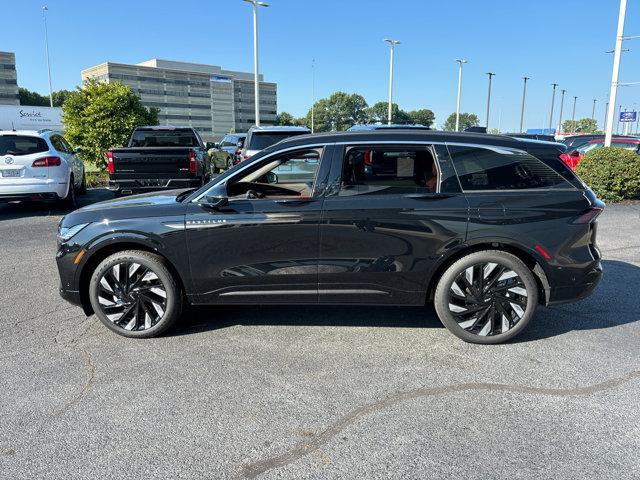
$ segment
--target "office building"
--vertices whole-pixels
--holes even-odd
[[[145,106],[159,108],[159,124],[195,127],[206,140],[217,139],[230,132],[246,132],[255,122],[253,73],[224,70],[219,66],[153,59],[135,65],[107,62],[81,71],[82,80],[94,79],[108,83],[117,81],[129,86],[140,96]],[[277,107],[277,87],[275,83],[265,82],[260,74],[260,115],[261,125],[275,124]]]

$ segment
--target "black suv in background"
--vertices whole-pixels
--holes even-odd
[[[591,294],[601,277],[600,254],[596,244],[596,218],[605,207],[560,159],[564,145],[483,134],[396,130],[313,134],[289,139],[264,150],[195,191],[185,190],[143,195],[91,205],[65,216],[60,224],[57,259],[63,297],[97,316],[109,329],[128,337],[150,337],[164,332],[179,319],[183,304],[302,304],[421,305],[433,301],[438,317],[451,332],[468,342],[500,343],[520,333],[533,317],[536,306],[575,301]]]

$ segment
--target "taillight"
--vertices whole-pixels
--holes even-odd
[[[108,152],[106,153],[107,161],[107,167],[108,173],[112,174],[115,172],[113,158],[113,154],[112,152]]]
[[[241,153],[241,148],[237,148],[235,152],[236,155],[240,155]]]
[[[189,152],[189,172],[195,174],[197,171],[197,164],[196,159],[197,155],[195,151],[191,150]]]
[[[597,204],[581,213],[575,218],[570,223],[577,224],[589,224],[594,222],[604,209],[604,203],[598,202]]]
[[[571,153],[564,153],[559,155],[559,158],[569,167],[574,171],[576,167],[580,162],[582,156],[578,151]]]
[[[368,150],[364,152],[364,157],[363,161],[365,165],[367,165],[371,166],[372,164],[372,158],[371,160],[372,155],[372,151]]]
[[[47,156],[49,157],[44,157],[36,160],[32,163],[32,167],[52,167],[61,165],[61,161],[60,157],[54,156]]]
[[[250,156],[245,154],[245,155],[242,156],[243,160],[247,160],[251,157]]]

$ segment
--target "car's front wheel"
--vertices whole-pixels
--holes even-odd
[[[89,291],[90,302],[98,318],[110,329],[123,336],[146,338],[162,334],[175,324],[179,318],[182,310],[182,292],[176,280],[160,256],[144,251],[130,250],[116,253],[103,260],[94,271],[90,280]]]
[[[521,332],[529,322],[534,314],[538,301],[538,287],[533,273],[518,257],[506,252],[491,250],[486,250],[469,254],[452,264],[443,274],[436,287],[434,302],[437,314],[445,326],[455,335],[468,342],[486,344],[496,344],[509,340]]]

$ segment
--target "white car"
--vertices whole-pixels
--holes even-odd
[[[23,200],[28,199],[61,201],[69,206],[75,206],[76,193],[85,193],[85,168],[82,160],[59,133],[47,130],[34,131],[20,130],[0,130],[0,201]]]

